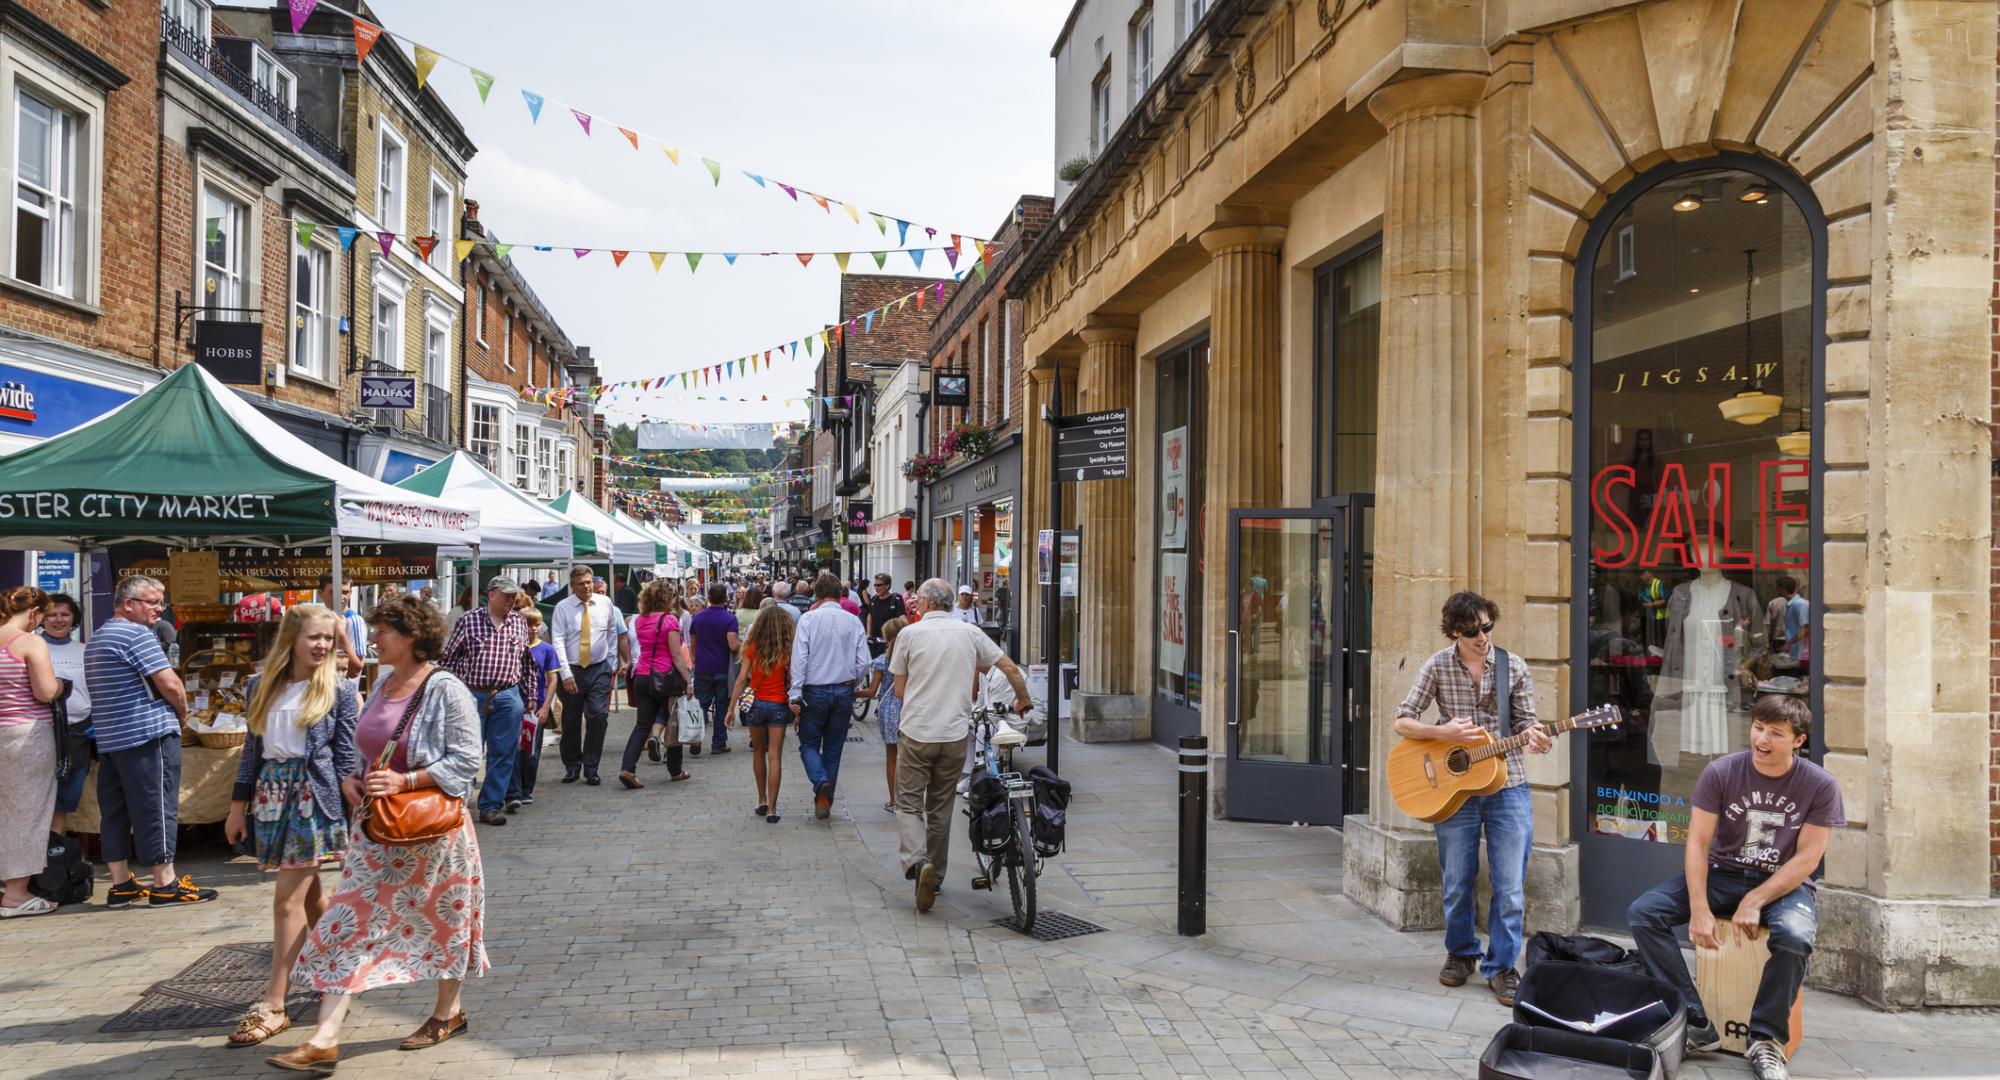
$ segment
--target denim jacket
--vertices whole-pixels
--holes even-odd
[[[422,691],[423,696],[404,739],[408,770],[426,769],[435,786],[451,797],[465,798],[471,792],[485,758],[482,722],[470,691],[460,679],[441,668],[436,668]],[[380,679],[370,701],[380,696],[389,679]],[[373,763],[362,762],[363,769]]]
[[[357,758],[355,734],[359,713],[357,692],[346,680],[339,680],[333,710],[307,727],[306,773],[309,786],[323,813],[333,820],[345,820],[346,813],[339,780],[355,770]],[[262,761],[263,738],[253,732],[244,741],[232,795],[234,801],[250,802],[254,797],[256,780]],[[254,676],[245,686],[245,699],[254,694],[257,680]]]

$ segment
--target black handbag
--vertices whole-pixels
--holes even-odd
[[[684,694],[686,687],[676,664],[671,656],[669,666],[666,672],[655,671],[640,677],[648,680],[648,688],[657,700],[667,701]],[[665,636],[657,630],[660,624],[656,621],[654,647],[644,659],[656,659],[658,646]],[[658,614],[655,620],[663,620],[669,616]]]
[[[58,677],[59,691],[55,699],[48,703],[52,721],[51,727],[55,744],[55,775],[58,780],[66,779],[75,765],[72,759],[72,741],[67,710],[67,700],[73,689],[73,681]]]

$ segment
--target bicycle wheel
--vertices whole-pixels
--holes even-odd
[[[871,698],[854,697],[852,704],[852,717],[854,722],[858,723],[865,720],[873,701]]]
[[[1011,851],[1005,856],[1011,895],[1017,928],[1024,933],[1032,933],[1036,910],[1036,858],[1024,803],[1015,802],[1012,809],[1014,840]]]

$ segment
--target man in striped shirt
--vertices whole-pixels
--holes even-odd
[[[109,907],[125,907],[144,897],[151,907],[185,906],[215,899],[216,890],[195,887],[190,876],[176,876],[174,867],[181,768],[180,725],[188,713],[184,685],[169,663],[152,628],[164,606],[164,586],[152,577],[133,575],[120,580],[113,594],[115,616],[100,626],[85,648],[85,669],[99,758],[98,792],[102,850],[113,881],[106,900]],[[134,855],[152,868],[152,887],[142,887],[128,866]]]
[[[441,653],[439,665],[463,681],[471,691],[481,719],[486,749],[486,776],[478,794],[478,819],[483,825],[504,826],[507,820],[502,812],[513,773],[526,703],[533,698],[532,673],[526,662],[531,639],[525,618],[513,606],[522,589],[505,575],[492,577],[487,586],[487,607],[468,612],[454,624]]]

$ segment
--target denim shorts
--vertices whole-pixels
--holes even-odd
[[[755,701],[748,715],[744,721],[746,727],[777,727],[789,725],[794,719],[788,703],[760,700]]]

